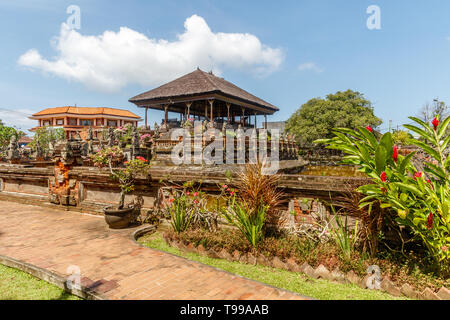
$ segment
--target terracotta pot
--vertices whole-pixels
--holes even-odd
[[[114,207],[110,206],[105,208],[104,209],[104,214],[106,223],[108,224],[110,228],[115,229],[119,229],[128,227],[133,218],[133,213],[134,207],[129,207],[121,209],[118,209]]]

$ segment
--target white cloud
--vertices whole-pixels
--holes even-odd
[[[26,109],[18,109],[12,110],[10,109],[0,108],[0,120],[6,125],[15,127],[27,133],[27,130],[38,125],[36,120],[27,119],[31,115],[36,112]]]
[[[212,32],[204,19],[194,14],[184,22],[185,31],[173,41],[149,38],[145,35],[126,27],[121,27],[118,32],[106,31],[102,34],[97,36],[85,36],[74,30],[70,30],[66,24],[62,24],[59,36],[54,41],[55,50],[59,53],[52,61],[42,57],[36,49],[31,49],[19,58],[18,63],[22,65],[64,78],[80,82],[92,89],[104,91],[116,91],[132,82],[146,86],[152,86],[160,84],[192,71],[199,67],[207,71],[212,70],[217,74],[221,73],[222,68],[229,68],[241,70],[248,70],[259,75],[267,75],[277,70],[285,57],[281,49],[269,47],[261,43],[256,36],[246,33],[216,33]]]
[[[299,65],[298,68],[299,71],[314,71],[318,73],[320,73],[324,71],[324,70],[316,65],[316,63],[312,62],[308,62]]]

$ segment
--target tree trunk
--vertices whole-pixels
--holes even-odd
[[[119,209],[123,209],[125,200],[125,192],[123,191],[121,191],[120,196]]]

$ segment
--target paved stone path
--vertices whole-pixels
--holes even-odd
[[[304,299],[303,297],[225,272],[188,260],[140,246],[131,239],[131,233],[135,230],[110,230],[102,217],[9,202],[0,201],[0,254],[17,259],[65,276],[73,272],[67,267],[78,266],[81,271],[83,285],[93,287],[95,291],[110,299]]]

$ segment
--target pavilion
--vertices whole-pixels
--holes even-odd
[[[252,127],[257,128],[257,115],[264,115],[264,124],[267,125],[267,115],[271,115],[280,109],[271,104],[253,95],[222,78],[216,76],[211,72],[205,72],[197,68],[197,70],[183,76],[159,87],[141,94],[129,99],[129,102],[134,103],[137,107],[145,108],[145,127],[148,128],[148,122],[147,113],[148,109],[155,109],[164,111],[164,118],[163,123],[166,127],[168,123],[168,112],[180,113],[180,122],[188,120],[207,120],[212,124],[221,123],[225,123],[229,126],[233,127],[239,124],[244,127]]]

